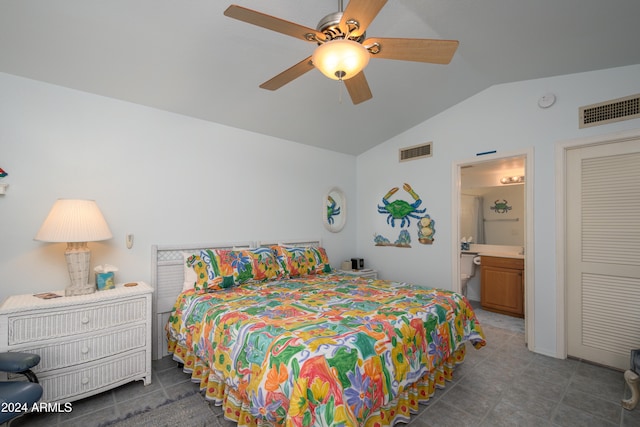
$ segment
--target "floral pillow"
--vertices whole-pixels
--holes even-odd
[[[184,292],[190,289],[193,289],[196,284],[197,280],[197,275],[193,268],[189,264],[189,258],[197,254],[186,252],[182,252],[183,260],[183,279],[184,277],[183,287],[182,291]]]
[[[270,280],[277,280],[284,277],[284,273],[271,250],[267,248],[231,250],[224,249],[202,250],[199,255],[195,255],[187,259],[187,263],[196,273],[197,279],[194,289],[199,290],[210,290],[223,289],[247,282],[260,282]]]
[[[209,282],[213,280],[215,276],[213,273],[214,269],[211,260],[214,258],[211,249],[199,251],[201,252],[197,254],[191,254],[186,257],[185,264],[185,288],[194,278],[195,280],[191,286],[197,291],[205,290],[208,288]],[[190,268],[191,272],[187,273]]]
[[[320,247],[291,247],[278,245],[271,248],[276,255],[278,261],[288,277],[294,277],[312,274],[321,274],[330,272],[331,268],[329,262],[325,249]]]

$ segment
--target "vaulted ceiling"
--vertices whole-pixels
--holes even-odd
[[[274,92],[258,88],[260,84],[310,55],[316,45],[223,16],[229,3],[218,0],[54,0],[0,0],[0,71],[268,135],[349,154],[359,154],[491,86],[502,83],[596,70],[640,63],[640,0],[389,0],[367,30],[367,36],[456,39],[461,43],[449,66],[372,58],[365,72],[374,98],[354,106],[341,83],[328,79],[315,69]],[[338,10],[338,0],[234,0],[236,4],[313,28],[322,17]]]

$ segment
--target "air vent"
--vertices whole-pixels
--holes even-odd
[[[432,141],[424,144],[411,147],[404,148],[399,150],[399,160],[400,162],[419,159],[432,156]]]
[[[640,94],[639,94],[581,107],[579,108],[580,119],[579,128],[583,128],[605,124],[637,118],[640,118]]]

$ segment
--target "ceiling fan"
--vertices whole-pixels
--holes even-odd
[[[389,59],[441,64],[449,64],[459,44],[456,40],[415,39],[411,38],[366,38],[366,29],[388,0],[350,0],[343,12],[342,0],[338,0],[339,11],[325,16],[314,29],[236,5],[231,5],[225,11],[223,15],[306,41],[318,44],[313,54],[262,84],[260,88],[271,90],[276,90],[314,68],[318,69],[329,78],[343,81],[354,105],[373,98],[363,70],[371,57]]]

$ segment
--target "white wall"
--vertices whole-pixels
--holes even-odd
[[[9,184],[7,194],[0,197],[0,300],[11,294],[60,290],[66,286],[68,279],[63,253],[66,245],[37,242],[33,238],[56,198],[89,198],[97,201],[114,235],[110,241],[89,243],[92,253],[92,267],[106,262],[119,267],[118,281],[151,280],[151,244],[219,242],[287,238],[322,238],[331,260],[336,266],[355,252],[357,204],[349,203],[348,222],[341,233],[329,233],[322,225],[322,211],[326,212],[324,193],[334,186],[342,187],[348,199],[355,200],[355,157],[269,137],[116,100],[0,73],[0,166],[10,174],[2,181]],[[125,247],[125,233],[135,234],[135,246],[130,250]]]
[[[500,154],[534,147],[534,181],[528,183],[534,186],[535,292],[535,343],[537,353],[556,355],[556,286],[556,262],[554,147],[557,142],[585,136],[606,134],[640,127],[640,119],[584,129],[578,129],[578,110],[580,106],[640,93],[640,65],[493,86],[358,157],[357,191],[358,203],[358,253],[371,267],[379,270],[381,278],[414,282],[424,285],[452,289],[452,225],[451,198],[455,191],[452,180],[453,163],[475,158],[476,153],[496,150]],[[436,222],[436,238],[433,245],[427,246],[416,243],[409,249],[373,246],[373,233],[398,234],[398,225],[393,232],[375,207],[390,187],[401,186],[405,182],[410,183],[423,200],[422,205]],[[415,145],[432,140],[434,157],[405,163],[398,163],[398,149]],[[558,101],[550,109],[538,108],[537,100],[547,92],[555,93]],[[401,189],[395,196],[410,201]],[[415,231],[413,223],[409,229],[415,241]]]

